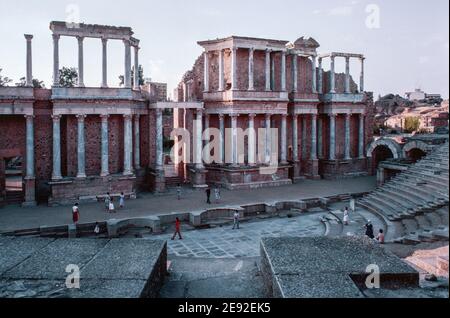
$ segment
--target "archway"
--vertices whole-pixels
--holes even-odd
[[[372,171],[376,171],[380,162],[386,161],[388,159],[394,158],[394,154],[392,152],[390,148],[384,145],[380,145],[376,147],[372,153]]]
[[[371,165],[370,167],[372,176],[377,169],[380,162],[384,161],[391,158],[396,159],[403,158],[402,150],[399,144],[392,139],[384,138],[380,138],[370,144],[367,150],[367,157],[371,159]]]
[[[402,149],[404,157],[416,162],[426,156],[429,151],[429,147],[426,143],[422,141],[418,141],[414,140],[407,143]]]
[[[418,148],[414,148],[407,152],[405,157],[411,160],[415,163],[416,162],[420,160],[427,155],[424,151]]]

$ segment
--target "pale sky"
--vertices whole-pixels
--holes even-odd
[[[133,27],[136,38],[141,40],[140,62],[144,68],[145,76],[157,81],[169,83],[169,95],[185,72],[191,68],[195,60],[202,52],[196,41],[238,35],[294,41],[301,36],[314,37],[321,45],[319,52],[342,52],[361,53],[366,56],[366,90],[379,94],[394,93],[402,94],[420,87],[428,93],[441,93],[447,99],[449,94],[449,0],[313,0],[229,0],[225,1],[207,0],[142,0],[126,1],[104,0],[41,0],[37,1],[21,0],[0,0],[0,66],[3,70],[2,75],[13,78],[15,83],[25,75],[25,33],[34,34],[33,49],[34,77],[44,81],[47,87],[51,85],[52,69],[52,41],[49,23],[53,20],[66,21],[79,13],[79,19],[82,23]],[[85,42],[85,86],[99,86],[101,79],[101,40],[88,38]],[[122,41],[109,41],[109,86],[117,86],[119,75],[123,73],[123,59],[124,51]],[[62,38],[60,42],[60,66],[77,66],[77,43],[75,38]],[[359,66],[356,62],[351,64],[353,77],[358,78]],[[337,71],[344,72],[344,61],[338,61]]]

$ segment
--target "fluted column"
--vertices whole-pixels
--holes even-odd
[[[132,165],[132,115],[124,115],[124,166],[124,170],[123,174],[126,175],[131,175],[133,174]]]
[[[361,62],[361,66],[360,83],[360,92],[364,92],[364,62],[365,58],[361,58],[360,60]]]
[[[238,48],[234,47],[232,49],[232,73],[232,90],[238,90],[237,73],[237,49]]]
[[[224,53],[222,49],[220,50],[219,51],[219,86],[218,90],[220,91],[224,91]]]
[[[316,61],[316,56],[312,56],[311,58],[312,66],[312,93],[317,93],[317,78]]]
[[[101,169],[101,176],[104,177],[109,175],[109,142],[108,121],[109,115],[101,115]]]
[[[125,53],[124,64],[124,71],[125,69],[124,78],[124,87],[127,88],[131,88],[131,45],[129,40],[124,40]]]
[[[317,140],[318,158],[322,159],[323,157],[323,121],[321,117],[318,117],[317,122],[317,132],[318,130],[317,136],[318,134]]]
[[[162,109],[156,109],[156,139],[157,137],[156,144],[156,170],[161,171],[164,169],[164,165],[163,142],[163,113]]]
[[[78,45],[78,87],[84,87],[84,52],[83,47],[84,37],[79,36],[77,37]]]
[[[281,129],[281,163],[283,164],[287,164],[287,114],[283,114],[282,116]]]
[[[210,116],[209,114],[205,114],[204,119],[204,125],[203,130],[206,135],[205,134],[206,139],[202,141],[203,145],[204,146],[205,146],[210,143],[211,139],[210,130],[209,132],[210,122]],[[211,158],[210,151],[211,149],[208,148],[209,150],[205,152],[205,159],[207,163],[211,162],[210,156]]]
[[[59,42],[60,36],[55,34],[52,35],[53,39],[53,86],[57,87],[60,85],[59,82]]]
[[[286,91],[286,52],[282,51],[281,62],[281,91]]]
[[[108,87],[107,72],[107,45],[108,39],[104,38],[102,38],[102,88],[106,88]]]
[[[292,66],[293,64],[292,70],[293,86],[292,90],[295,94],[298,90],[298,58],[297,54],[293,54],[292,57]]]
[[[238,115],[236,114],[232,114],[230,115],[231,119],[232,137],[231,143],[232,153],[232,166],[238,166],[238,159],[237,140],[237,121]]]
[[[301,137],[302,143],[302,158],[300,159],[304,160],[307,159],[307,120],[306,115],[302,115],[304,116],[301,116],[302,120],[302,133]]]
[[[140,163],[140,115],[138,114],[134,116],[134,153],[133,151],[134,157],[134,163],[135,169],[139,169],[141,168]]]
[[[318,89],[317,89],[319,94],[323,94],[323,62],[322,58],[319,58],[318,61],[318,86],[317,84]]]
[[[293,135],[293,142],[292,140],[293,146],[293,160],[294,162],[298,162],[299,160],[298,141],[298,116],[299,115],[295,114],[293,116],[293,129],[292,127]]]
[[[139,46],[134,46],[134,88],[135,90],[139,90],[140,89],[139,76]]]
[[[253,91],[254,89],[254,48],[250,48],[249,51],[249,76],[248,74],[249,80],[248,89],[249,91]]]
[[[34,158],[34,116],[30,115],[25,115],[26,121],[26,178],[29,179],[34,179],[35,177]]]
[[[196,168],[201,170],[204,169],[202,154],[203,147],[202,146],[202,139],[203,127],[202,129],[203,123],[203,110],[201,109],[197,109],[196,114],[197,112],[197,117],[195,122],[196,124],[196,141],[195,139],[196,147],[196,161],[195,159]]]
[[[29,87],[33,87],[33,83],[32,64],[32,43],[33,35],[25,34],[26,42],[26,86]]]
[[[365,128],[365,118],[364,114],[360,114],[359,119],[359,129],[358,148],[358,155],[359,159],[361,159],[365,158],[365,153],[364,149],[365,145],[364,146]]]
[[[266,126],[265,135],[265,162],[266,164],[270,164],[271,158],[271,146],[272,148],[271,141],[271,114],[266,114],[265,117],[265,128]]]
[[[256,114],[249,114],[249,123],[248,130],[249,128],[248,143],[248,163],[251,167],[252,166],[256,165],[256,133],[254,124],[254,120],[256,116]]]
[[[335,56],[331,56],[331,60],[330,75],[330,93],[336,93],[335,86]]]
[[[336,158],[336,144],[335,140],[336,124],[336,114],[329,114],[330,123],[330,127],[329,134],[330,132],[329,141],[329,160],[335,160]]]
[[[54,115],[52,116],[53,124],[53,167],[52,178],[53,180],[57,180],[62,179],[61,170],[61,147],[60,126],[60,122],[61,116],[59,115]]]
[[[310,156],[311,160],[317,160],[317,116],[316,114],[312,114],[311,117],[311,152]]]
[[[350,93],[350,57],[346,57],[345,60],[346,64],[345,69],[345,93],[348,94]]]
[[[78,124],[77,143],[77,178],[86,178],[85,163],[85,133],[84,129],[85,125],[85,121],[86,115],[77,115]]]
[[[350,160],[351,159],[350,148],[351,144],[350,146],[351,139],[350,141],[350,124],[351,114],[346,114],[345,117],[345,138],[344,153],[344,157],[346,160]]]
[[[225,129],[224,116],[225,115],[221,114],[219,116],[219,120],[220,138],[220,153],[221,163],[224,164],[225,162]]]
[[[270,91],[271,89],[271,78],[270,74],[271,60],[270,55],[271,57],[271,51],[267,49],[266,51],[265,58],[265,89],[266,91]]]
[[[204,54],[204,92],[209,92],[209,55],[208,51],[205,50]]]

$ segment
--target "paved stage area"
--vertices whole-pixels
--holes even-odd
[[[215,203],[211,206],[217,207],[286,200],[295,200],[328,196],[341,194],[366,192],[373,190],[376,186],[376,177],[361,177],[341,180],[305,180],[295,185],[249,190],[229,191],[222,188],[221,192],[222,199],[219,203]],[[183,190],[182,200],[178,201],[174,189],[162,195],[141,194],[137,200],[127,200],[125,209],[116,214],[109,214],[105,212],[103,203],[97,203],[81,204],[80,209],[81,218],[79,223],[86,223],[120,218],[149,216],[174,212],[189,212],[212,207],[206,203],[204,191],[195,191],[189,187]],[[22,208],[18,206],[9,206],[0,209],[0,232],[39,227],[45,225],[50,226],[67,224],[71,223],[71,206],[57,207],[40,206],[32,208]]]

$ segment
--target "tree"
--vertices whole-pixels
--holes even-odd
[[[1,74],[2,70],[0,67],[0,87],[8,86],[6,85],[11,82],[12,82],[12,79],[11,79],[7,77],[3,77]]]
[[[63,67],[59,72],[59,85],[62,87],[75,87],[78,81],[78,72],[76,68]]]
[[[138,74],[139,80],[139,85],[143,85],[145,84],[144,77],[144,73],[142,65],[139,65],[138,72],[140,73]],[[125,83],[124,78],[125,80],[124,75],[120,75],[119,77],[120,83],[119,81],[119,86],[124,86]],[[134,85],[134,65],[131,70],[131,82],[132,88]]]
[[[420,119],[417,117],[407,117],[405,118],[404,127],[404,132],[410,133],[415,132],[419,129],[420,125]]]
[[[44,82],[37,79],[33,79],[32,82],[32,86],[35,88],[45,88],[45,86]],[[21,87],[25,87],[26,85],[26,79],[27,78],[23,77],[21,79],[20,77],[20,82],[15,84],[17,85],[15,86]]]

